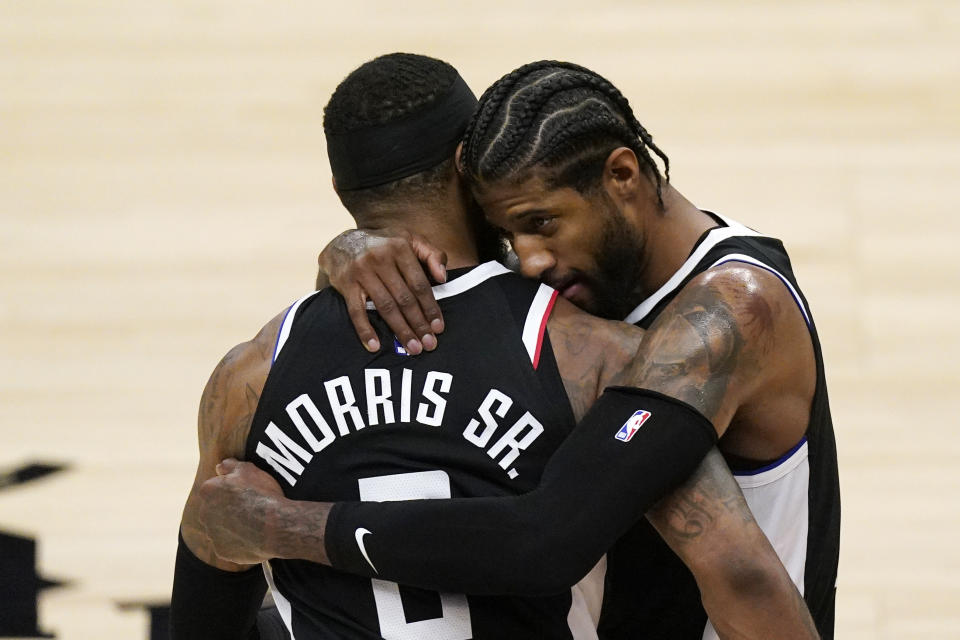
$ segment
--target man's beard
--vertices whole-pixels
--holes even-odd
[[[596,268],[583,274],[594,299],[587,310],[596,315],[610,319],[623,320],[640,303],[638,290],[642,268],[641,260],[643,239],[604,193],[603,211],[597,214],[605,216],[600,244],[595,253]]]

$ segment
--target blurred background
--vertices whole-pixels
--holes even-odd
[[[190,2],[5,0],[0,5],[0,528],[7,541],[0,595],[11,603],[10,574],[36,569],[38,576],[65,584],[40,591],[37,630],[63,638],[149,639],[151,606],[167,604],[180,514],[196,465],[196,409],[206,377],[224,353],[313,286],[317,251],[351,221],[332,192],[322,130],[322,108],[338,82],[356,66],[382,53],[407,50],[451,61],[477,93],[520,64],[543,58],[571,60],[603,73],[629,97],[639,119],[671,158],[673,182],[692,201],[785,240],[821,331],[840,455],[844,518],[837,612],[838,639],[960,638],[960,473],[955,396],[960,378],[960,265],[956,205],[960,198],[960,3],[949,1],[794,2],[681,0],[677,2],[580,1],[455,3],[354,1],[345,3],[194,0]]]

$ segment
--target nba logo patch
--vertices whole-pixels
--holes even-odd
[[[616,439],[623,442],[629,442],[642,426],[652,415],[649,411],[639,410],[634,413],[615,435]]]
[[[407,351],[401,344],[395,336],[394,343],[394,350],[397,355],[409,356],[410,355]]]

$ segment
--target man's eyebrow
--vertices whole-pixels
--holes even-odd
[[[543,215],[547,214],[547,210],[540,208],[533,208],[521,212],[517,214],[511,214],[512,219],[515,221],[521,221],[531,216],[538,215]]]

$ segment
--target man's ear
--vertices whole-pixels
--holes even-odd
[[[331,176],[331,181],[334,192],[338,194],[339,196],[339,193],[337,189],[336,180],[334,176]]]
[[[611,152],[605,162],[603,176],[603,184],[612,197],[624,199],[630,199],[635,196],[640,186],[643,175],[637,158],[634,152],[626,147],[619,147]]]
[[[455,166],[457,171],[460,176],[464,176],[464,167],[462,166],[461,159],[463,147],[463,143],[461,141],[457,146],[455,153]]]

